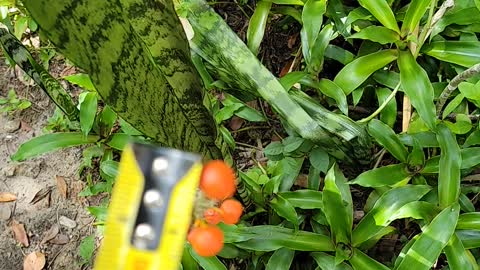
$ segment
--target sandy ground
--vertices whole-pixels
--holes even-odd
[[[55,152],[21,162],[14,162],[9,159],[21,144],[36,136],[41,135],[48,118],[52,115],[55,107],[42,90],[35,86],[26,84],[11,70],[7,69],[4,58],[0,58],[0,95],[5,97],[10,87],[16,90],[18,96],[29,99],[32,103],[31,107],[22,112],[11,115],[6,114],[0,115],[0,192],[9,192],[15,194],[18,198],[13,202],[0,202],[0,268],[5,270],[22,269],[25,256],[35,251],[43,253],[46,258],[45,269],[89,269],[90,265],[80,265],[79,246],[82,239],[94,233],[93,218],[86,210],[89,202],[77,194],[86,186],[78,175],[77,170],[80,163],[82,153],[80,148],[73,148]],[[12,227],[14,223],[23,224],[28,238],[28,247],[23,246],[15,239]],[[63,177],[67,187],[67,198],[63,197],[61,192],[57,185],[57,177]],[[47,195],[37,202],[31,200],[43,192]],[[53,236],[50,232],[55,231],[57,225],[59,230],[50,241],[44,241]]]

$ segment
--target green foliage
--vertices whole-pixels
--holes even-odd
[[[94,253],[95,245],[95,239],[94,235],[90,235],[90,236],[85,237],[81,242],[79,246],[79,254],[81,258],[82,259],[80,263],[83,265],[86,264],[90,264]]]
[[[0,112],[6,112],[12,114],[16,112],[24,110],[30,107],[31,106],[31,102],[26,99],[24,99],[18,98],[13,88],[8,91],[7,97],[3,98],[4,97],[0,97]]]

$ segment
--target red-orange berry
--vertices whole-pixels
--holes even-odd
[[[206,222],[210,224],[215,225],[221,222],[222,220],[223,219],[221,210],[217,208],[210,208],[204,211],[204,217]]]
[[[208,257],[215,256],[222,250],[224,243],[224,235],[222,230],[215,226],[203,226],[192,229],[188,236],[188,240],[197,254],[203,257]]]
[[[243,207],[239,201],[232,199],[228,199],[224,201],[223,201],[220,207],[223,213],[223,222],[226,224],[234,224],[238,223],[243,212]]]
[[[226,164],[220,160],[213,160],[204,165],[201,176],[200,181],[200,188],[202,191],[208,198],[218,200],[223,200],[229,198],[233,196],[236,190],[235,175],[233,170]]]

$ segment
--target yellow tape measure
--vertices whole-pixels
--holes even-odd
[[[161,148],[135,143],[127,146],[123,152],[119,167],[119,173],[113,190],[105,227],[104,238],[94,265],[94,270],[178,270],[180,263],[187,234],[191,221],[196,191],[198,186],[202,168],[201,157],[194,154],[168,148]]]

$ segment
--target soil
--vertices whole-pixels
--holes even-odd
[[[77,194],[84,188],[84,182],[80,180],[77,171],[81,158],[82,150],[78,148],[67,149],[47,154],[21,162],[12,162],[9,157],[17,150],[20,145],[30,139],[43,133],[42,129],[46,124],[49,117],[53,115],[55,107],[44,92],[34,85],[24,81],[22,72],[15,72],[5,64],[5,58],[0,57],[0,96],[6,96],[8,90],[13,88],[19,97],[28,99],[32,102],[32,106],[24,111],[0,115],[0,192],[7,192],[15,194],[18,198],[13,202],[0,202],[0,269],[10,270],[15,269],[22,269],[23,261],[25,256],[35,251],[43,253],[46,258],[46,269],[88,269],[89,266],[81,266],[78,247],[82,239],[94,233],[93,218],[86,210],[88,202]],[[30,244],[26,248],[15,239],[12,229],[12,222],[23,224]],[[63,177],[67,187],[67,198],[63,197],[61,192],[57,186],[57,177]],[[42,242],[47,233],[53,226],[59,226],[59,230],[54,239]],[[66,218],[74,221],[74,225],[58,221]],[[41,199],[37,202],[31,202],[36,196]],[[37,196],[43,193],[47,196]],[[51,192],[42,192],[46,190]]]

